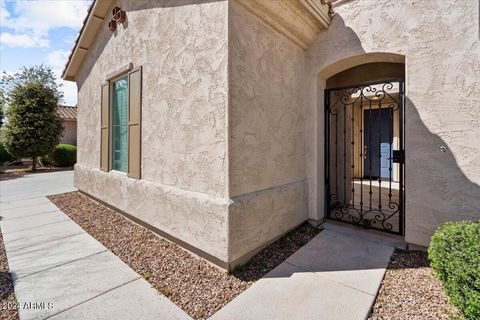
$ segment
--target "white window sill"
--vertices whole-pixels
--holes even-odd
[[[128,173],[116,170],[111,170],[108,172],[121,175],[126,176],[127,174]]]

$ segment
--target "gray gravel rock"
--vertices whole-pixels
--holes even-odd
[[[74,221],[153,285],[159,291],[184,310],[195,319],[202,319],[210,316],[304,245],[320,231],[307,223],[302,225],[270,245],[256,255],[244,266],[229,273],[224,272],[204,261],[194,256],[177,245],[164,239],[155,233],[131,221],[119,213],[96,202],[77,191],[48,197],[50,200]]]
[[[16,299],[15,296],[14,289],[10,273],[4,245],[2,234],[0,230],[0,320],[19,320],[18,310],[14,308],[10,308],[11,306],[15,306]]]
[[[406,251],[397,249],[393,255],[371,313],[369,319],[374,320],[396,319],[400,320],[409,319],[427,320],[454,319],[462,319],[460,312],[454,307],[449,304],[448,298],[443,291],[440,282],[434,277],[430,268],[426,253],[419,251]]]

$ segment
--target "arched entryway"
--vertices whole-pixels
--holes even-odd
[[[367,61],[333,74],[325,79],[324,105],[325,135],[325,205],[327,218],[401,235],[404,234],[404,100],[405,67],[403,62],[383,61],[371,62]]]

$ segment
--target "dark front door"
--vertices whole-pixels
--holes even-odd
[[[380,109],[370,109],[364,110],[364,177],[379,178],[389,178],[390,174],[389,169],[391,167],[392,135],[393,112],[391,108],[384,108]]]

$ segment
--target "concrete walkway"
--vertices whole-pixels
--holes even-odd
[[[307,244],[215,314],[210,319],[221,320],[271,319],[280,320],[300,319],[304,320],[311,319],[319,320],[323,319],[342,320],[366,319],[373,304],[393,251],[395,247],[403,247],[403,243],[395,241],[389,238],[355,228],[333,224],[326,224],[324,230]]]
[[[29,303],[24,309],[19,310],[21,320],[36,319],[189,319],[187,314],[165,297],[152,288],[150,284],[71,220],[44,196],[73,190],[73,171],[62,172],[35,174],[0,182],[0,226],[3,234],[9,266],[14,280],[14,288],[17,300],[23,305]]]
[[[9,265],[13,276],[16,296],[20,303],[37,303],[19,311],[21,319],[190,319],[187,314],[165,297],[152,288],[150,284],[71,220],[47,199],[46,195],[73,191],[73,171],[30,175],[0,183],[0,226],[3,234]],[[324,230],[306,245],[211,317],[211,319],[254,319],[259,320],[304,319],[365,319],[369,313],[394,248],[403,244],[386,237],[342,225],[326,224]],[[44,307],[38,308],[44,302]]]

